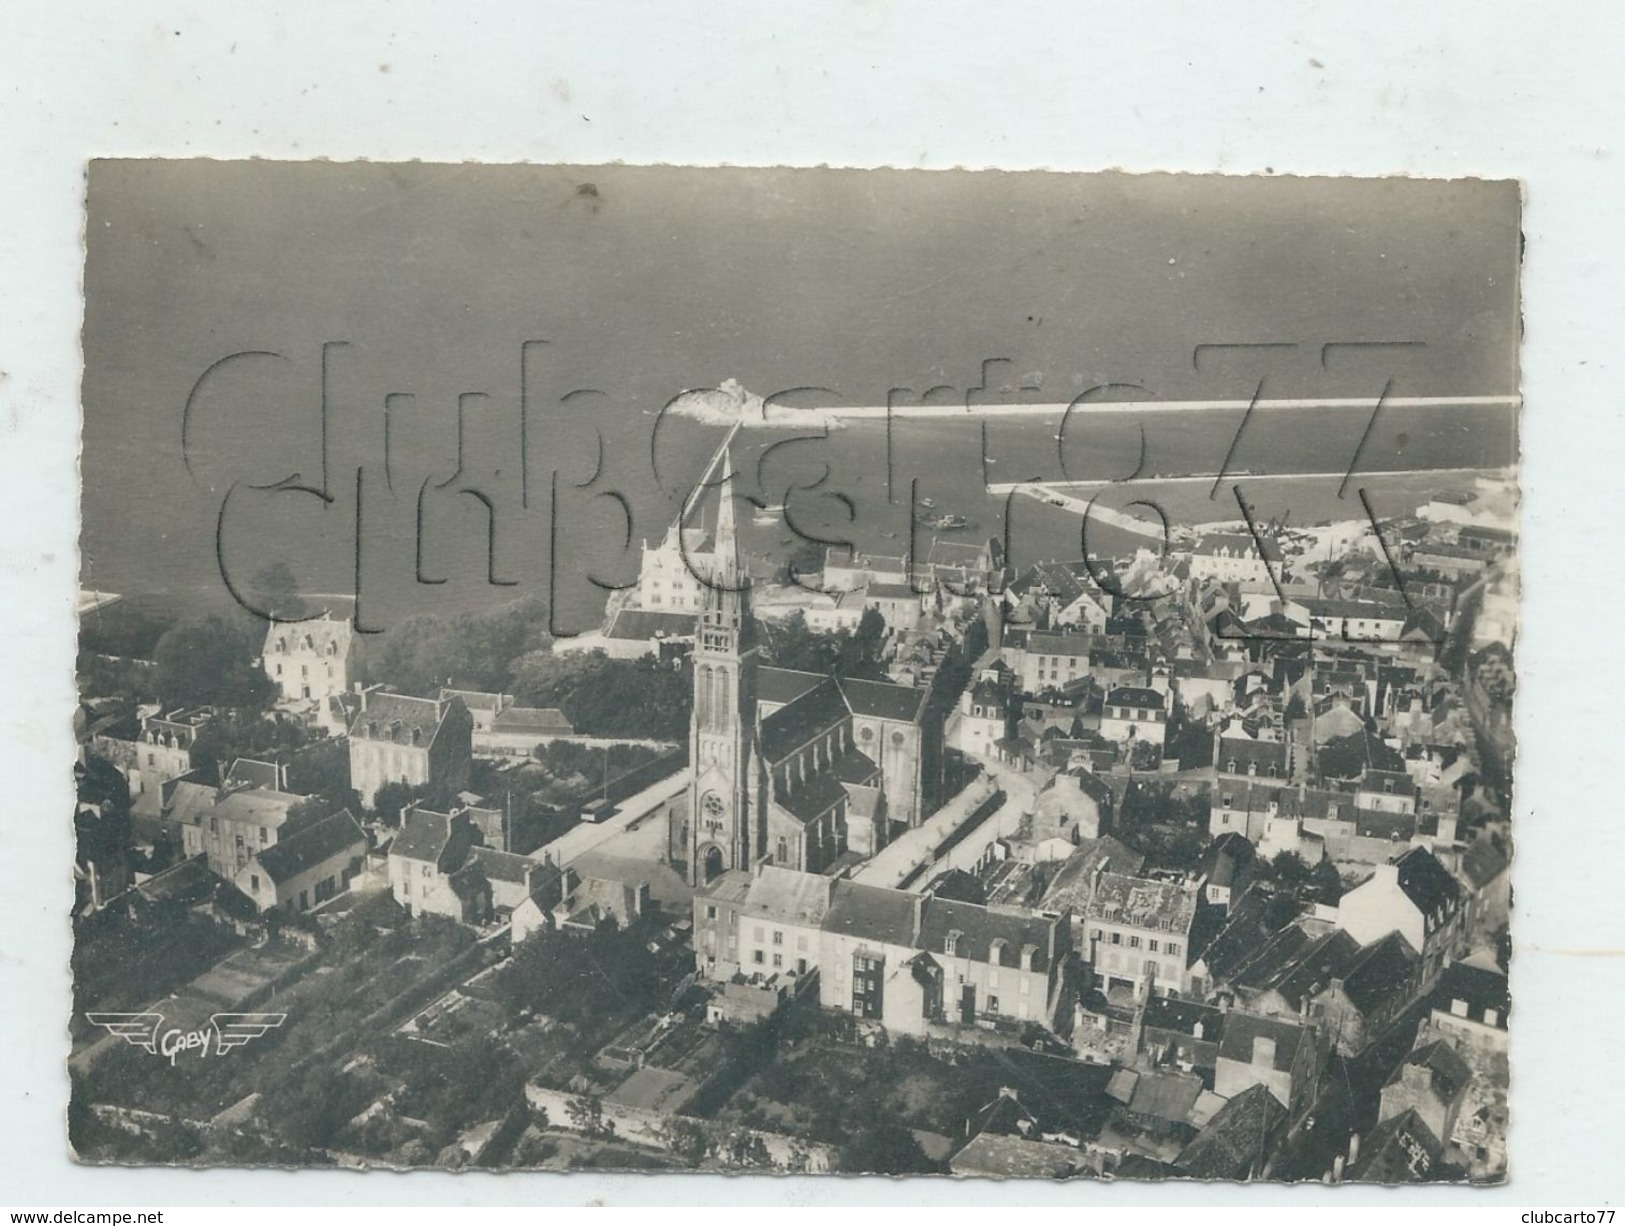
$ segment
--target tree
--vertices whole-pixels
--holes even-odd
[[[531,653],[548,651],[552,641],[546,631],[548,611],[544,598],[530,597],[489,611],[446,617],[425,614],[410,618],[390,632],[378,661],[378,672],[405,692],[430,695],[446,684],[487,691],[507,692],[512,684],[515,665]]]
[[[380,786],[372,798],[371,807],[386,826],[395,827],[400,825],[404,809],[424,798],[427,789],[421,785],[414,785],[392,780]]]
[[[560,708],[578,732],[602,736],[634,737],[673,741],[686,738],[692,697],[689,667],[674,667],[648,656],[629,660],[613,659],[601,650],[556,655],[549,652],[531,652],[515,665],[512,690],[522,705]]]
[[[325,738],[309,743],[294,754],[288,764],[288,787],[291,792],[321,798],[328,806],[329,813],[348,808],[354,815],[361,812],[362,800],[350,785],[349,751],[347,742],[342,739]]]
[[[768,656],[777,667],[828,675],[832,674],[863,679],[884,680],[886,673],[881,659],[886,632],[885,619],[876,608],[866,608],[855,631],[814,631],[807,626],[804,615],[799,611],[767,632]]]
[[[1316,894],[1318,901],[1327,905],[1336,905],[1341,899],[1343,892],[1343,885],[1341,877],[1332,861],[1328,859],[1321,859],[1309,873],[1309,884]]]
[[[285,761],[306,742],[308,734],[303,725],[274,712],[269,714],[228,709],[220,712],[198,730],[191,749],[191,760],[216,782],[237,758],[246,757],[272,761]],[[295,792],[301,792],[290,780],[290,788]]]
[[[1301,856],[1291,850],[1283,850],[1271,859],[1270,868],[1273,879],[1289,889],[1294,889],[1308,883],[1310,879],[1310,869]]]
[[[609,1136],[613,1131],[613,1125],[604,1120],[602,1101],[597,1095],[588,1094],[571,1098],[567,1104],[567,1113],[574,1128],[589,1137]]]
[[[115,881],[120,874],[119,866],[126,864],[132,835],[131,800],[127,780],[112,762],[95,754],[87,754],[84,763],[75,766],[76,788],[75,827],[77,863],[93,867],[98,874],[111,874]]]
[[[911,1132],[895,1120],[885,1119],[868,1123],[850,1134],[839,1150],[839,1166],[843,1172],[893,1175],[910,1174],[941,1173],[942,1166],[928,1158]]]
[[[271,705],[276,689],[256,663],[260,644],[245,624],[217,616],[183,622],[164,634],[155,647],[155,687],[165,707],[209,705],[257,712]]]
[[[258,570],[248,582],[245,594],[249,603],[258,611],[280,621],[293,621],[304,617],[308,610],[305,602],[300,595],[296,576],[284,561],[278,560]]]

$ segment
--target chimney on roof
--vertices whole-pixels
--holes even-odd
[[[926,897],[923,893],[914,895],[913,908],[913,938],[911,943],[917,946],[923,927],[923,916]]]
[[[1277,1048],[1275,1039],[1262,1035],[1254,1036],[1252,1050],[1252,1065],[1273,1068],[1276,1060]]]

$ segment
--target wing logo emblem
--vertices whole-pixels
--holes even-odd
[[[163,1030],[164,1016],[155,1012],[122,1013],[108,1012],[86,1013],[87,1021],[106,1030],[112,1035],[149,1054],[162,1056],[174,1065],[181,1054],[191,1052],[207,1058],[211,1049],[220,1057],[281,1026],[286,1019],[286,1013],[224,1012],[211,1015],[210,1026],[188,1031],[175,1028]]]

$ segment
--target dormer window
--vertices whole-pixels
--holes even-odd
[[[944,951],[947,956],[956,956],[957,954],[959,940],[962,934],[956,930],[948,933],[945,939]]]

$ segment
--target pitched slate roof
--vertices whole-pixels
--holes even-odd
[[[769,764],[777,764],[816,737],[842,723],[850,714],[838,685],[833,678],[827,678],[792,702],[767,716],[761,723],[758,744],[763,757]]]
[[[918,896],[900,891],[843,880],[835,883],[832,901],[823,925],[825,931],[896,945],[913,947],[915,932],[915,912]]]
[[[1183,932],[1188,930],[1195,911],[1195,894],[1180,883],[1135,877],[1109,871],[1102,874],[1087,909],[1088,918],[1108,922],[1160,929],[1165,920],[1168,931]]]
[[[1015,1136],[984,1132],[974,1138],[949,1161],[950,1169],[957,1175],[983,1175],[1001,1178],[1065,1178],[1096,1173],[1091,1160],[1081,1151],[1062,1144],[1029,1140]]]
[[[847,798],[847,794],[839,779],[832,772],[821,770],[810,774],[804,781],[798,782],[787,794],[777,790],[774,797],[775,805],[803,824],[815,821]]]
[[[948,956],[947,939],[950,934],[955,935],[954,957],[1014,968],[1020,968],[1024,949],[1033,949],[1031,969],[1041,971],[1049,970],[1049,951],[1054,939],[1056,921],[1030,912],[989,908],[973,903],[930,897],[925,900],[918,945],[936,954]]]
[[[583,880],[589,878],[619,884],[630,889],[647,883],[651,901],[669,910],[687,908],[692,904],[693,888],[667,864],[621,856],[597,850],[589,850],[576,857],[570,864],[570,871]]]
[[[814,926],[821,924],[830,907],[833,880],[827,877],[764,864],[748,877],[748,883],[739,901],[751,914]]]
[[[266,789],[254,788],[231,793],[215,802],[209,813],[221,819],[270,826],[280,825],[286,818],[289,810],[304,800],[303,796]]]
[[[1473,1076],[1471,1068],[1450,1043],[1442,1040],[1436,1040],[1415,1049],[1392,1071],[1384,1086],[1394,1085],[1402,1081],[1407,1067],[1419,1067],[1428,1071],[1431,1088],[1440,1100],[1446,1103],[1454,1101],[1466,1088]]]
[[[1287,1112],[1265,1085],[1259,1082],[1229,1099],[1174,1161],[1182,1173],[1193,1178],[1220,1180],[1246,1179],[1260,1171],[1273,1146],[1275,1132],[1285,1120]]]
[[[1486,1010],[1495,1010],[1496,1016],[1495,1027],[1506,1029],[1510,1003],[1507,978],[1498,972],[1457,961],[1446,968],[1434,990],[1430,1000],[1433,1009],[1443,1013],[1453,1013],[1452,1002],[1462,1001],[1466,1008],[1466,1016],[1473,1021],[1484,1023]]]
[[[1094,870],[1105,864],[1129,874],[1137,873],[1143,865],[1145,857],[1108,834],[1097,839],[1083,842],[1067,859],[1045,893],[1042,903],[1043,907],[1050,910],[1071,909],[1081,914],[1092,892]]]
[[[850,749],[834,757],[827,771],[839,782],[850,785],[866,786],[878,783],[881,768],[866,754],[858,749]]]
[[[255,858],[272,881],[281,884],[339,855],[359,855],[365,853],[366,835],[348,810],[342,810],[260,851]]]
[[[489,879],[524,884],[531,869],[535,867],[536,862],[525,856],[497,850],[482,846],[471,849],[470,860]]]
[[[659,639],[691,638],[695,635],[698,622],[698,614],[623,608],[616,613],[605,633],[606,638],[625,641],[641,641]]]
[[[1291,969],[1316,940],[1302,924],[1290,924],[1276,932],[1261,946],[1255,947],[1234,972],[1234,982],[1239,986],[1259,991],[1266,990]]]
[[[1143,1026],[1186,1035],[1196,1039],[1196,1028],[1200,1025],[1202,1029],[1200,1041],[1217,1043],[1222,1035],[1226,1013],[1216,1007],[1178,998],[1153,996],[1146,1001],[1143,1013]]]
[[[1249,767],[1256,767],[1259,774],[1266,774],[1271,765],[1277,769],[1277,778],[1284,775],[1288,760],[1288,747],[1284,741],[1256,740],[1252,738],[1221,736],[1214,762],[1216,769],[1224,774],[1249,775]]]
[[[1192,551],[1196,556],[1217,556],[1224,553],[1233,556],[1244,556],[1254,560],[1264,559],[1270,562],[1280,562],[1282,557],[1279,546],[1274,537],[1261,534],[1257,540],[1250,534],[1211,533],[1202,537]]]
[[[1124,686],[1113,689],[1106,694],[1104,700],[1105,706],[1148,707],[1160,711],[1165,709],[1166,701],[1164,695],[1150,688]]]
[[[365,695],[365,705],[357,714],[350,727],[350,736],[357,739],[385,741],[398,744],[416,744],[419,748],[431,745],[443,721],[455,709],[466,710],[458,697],[444,701],[375,690]]]
[[[1362,1014],[1369,1013],[1409,991],[1415,971],[1417,956],[1403,936],[1395,931],[1363,948],[1344,973],[1344,993]]]
[[[1461,887],[1430,851],[1418,846],[1402,856],[1395,863],[1398,873],[1398,886],[1424,916],[1432,916],[1435,912],[1449,909],[1460,903]]]
[[[922,718],[928,693],[925,689],[871,680],[843,677],[837,681],[850,709],[855,715],[882,718],[895,721],[917,722]]]
[[[400,832],[390,845],[390,855],[421,861],[437,862],[451,833],[451,815],[415,807],[407,810]]]
[[[1358,956],[1360,948],[1351,936],[1341,930],[1336,930],[1317,939],[1307,946],[1288,964],[1278,970],[1266,987],[1277,993],[1295,1009],[1301,1009],[1306,999],[1327,986],[1331,980],[1342,977]]]
[[[1476,889],[1481,889],[1505,873],[1509,866],[1507,859],[1488,838],[1479,838],[1471,844],[1462,859],[1462,870]]]
[[[1127,1105],[1129,1112],[1175,1122],[1186,1122],[1195,1103],[1204,1088],[1201,1078],[1192,1075],[1172,1072],[1144,1072],[1138,1077]]]
[[[1421,1119],[1415,1108],[1377,1124],[1365,1141],[1358,1159],[1348,1170],[1346,1178],[1354,1182],[1372,1182],[1388,1184],[1423,1182],[1435,1177],[1442,1152],[1441,1142]]]
[[[1301,1045],[1310,1039],[1310,1028],[1291,1022],[1232,1011],[1226,1022],[1225,1031],[1220,1043],[1219,1058],[1246,1064],[1253,1062],[1254,1039],[1258,1037],[1273,1039],[1275,1043],[1274,1071],[1288,1071],[1292,1068]]]
[[[523,733],[551,733],[568,735],[574,732],[573,726],[561,710],[553,708],[536,708],[511,706],[497,712],[492,719],[492,731]]]
[[[228,787],[241,786],[272,791],[280,790],[282,781],[280,768],[277,763],[243,757],[235,759],[225,774],[223,784]]]
[[[352,624],[348,618],[334,619],[325,611],[321,616],[299,621],[271,622],[268,627],[263,649],[265,655],[302,652],[342,657],[347,653],[353,638]]]
[[[508,696],[499,693],[446,687],[439,689],[438,698],[442,701],[448,701],[452,698],[460,698],[470,710],[478,709],[483,710],[498,711],[504,708]]]
[[[1258,857],[1253,846],[1242,834],[1231,831],[1220,835],[1209,844],[1198,863],[1198,874],[1206,878],[1209,884],[1222,887],[1231,886],[1241,871],[1255,862]]]
[[[757,669],[757,700],[781,706],[787,705],[816,687],[825,679],[823,674],[766,666]]]
[[[1217,982],[1225,982],[1280,931],[1289,925],[1299,912],[1299,904],[1287,894],[1266,892],[1256,886],[1245,893],[1239,903],[1232,903],[1226,923],[1204,948],[1192,941],[1192,962],[1198,959],[1205,960],[1210,978]]]

